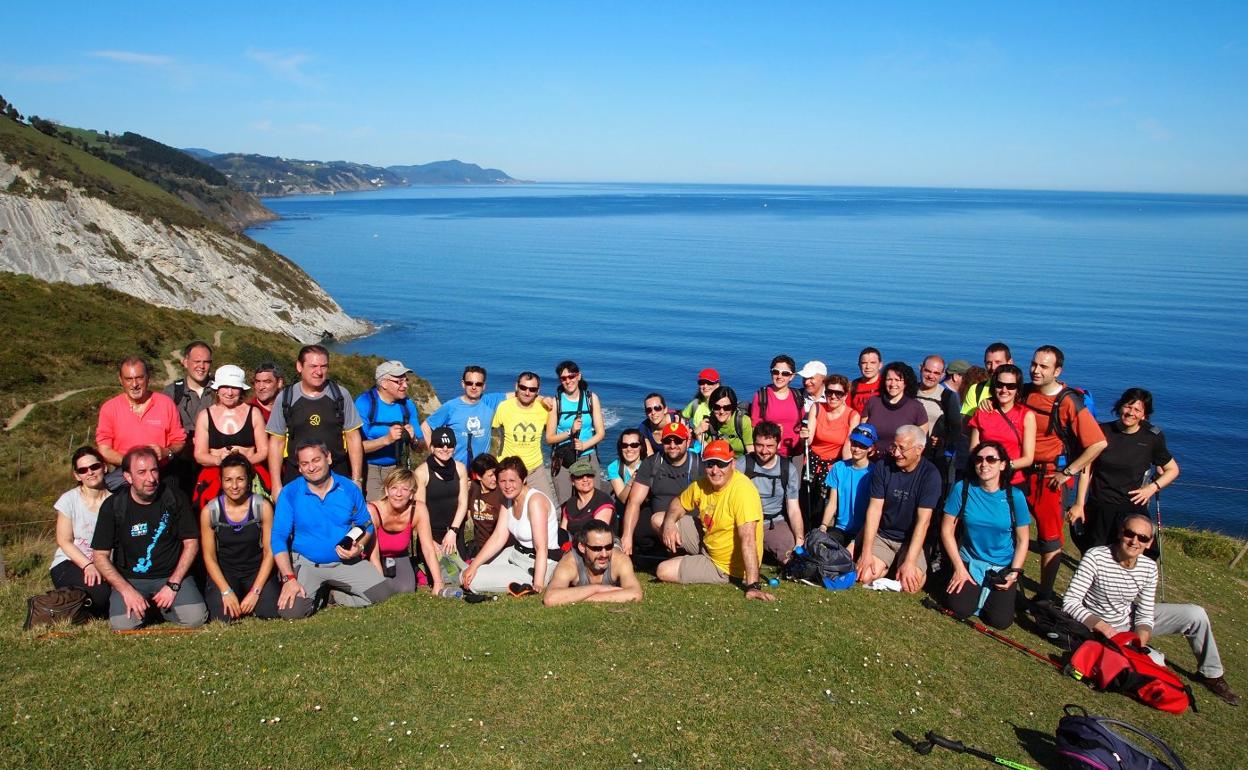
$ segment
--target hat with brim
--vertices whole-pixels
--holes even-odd
[[[401,361],[395,360],[389,360],[377,366],[375,370],[375,381],[380,381],[385,378],[390,377],[402,377],[412,372],[412,370],[404,365]]]
[[[569,466],[568,471],[571,477],[575,478],[595,475],[591,460],[587,457],[580,457]]]
[[[244,372],[241,367],[234,365],[223,365],[216,370],[213,379],[213,388],[218,389],[225,387],[237,388],[243,390],[250,389],[246,382]]]

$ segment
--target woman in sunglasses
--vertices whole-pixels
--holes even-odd
[[[951,570],[945,600],[946,605],[960,620],[976,614],[986,623],[999,629],[1009,628],[1013,621],[1019,581],[1028,550],[1030,517],[1024,493],[1010,484],[1011,465],[1004,447],[1000,442],[990,440],[975,444],[965,478],[953,485],[946,499],[940,536]],[[959,520],[963,525],[958,535]]]
[[[75,588],[86,592],[91,600],[90,611],[97,617],[104,617],[108,612],[111,589],[93,565],[91,544],[101,503],[110,495],[104,483],[105,469],[103,459],[91,447],[81,447],[71,455],[71,467],[77,485],[60,496],[54,505],[57,514],[55,531],[57,546],[50,568],[52,583],[57,588]]]
[[[800,435],[802,440],[810,439],[810,454],[811,488],[822,491],[828,470],[837,461],[851,459],[850,434],[861,420],[860,414],[848,405],[849,380],[845,375],[833,373],[827,376],[823,393],[823,401],[815,403],[813,426],[803,426]],[[811,506],[817,510],[823,505],[821,499]]]
[[[720,385],[720,376],[717,370],[708,367],[700,371],[697,383],[697,391],[694,397],[681,411],[681,415],[693,426],[699,426],[710,415],[710,396]]]
[[[753,427],[750,417],[738,412],[738,399],[734,389],[721,385],[712,392],[709,401],[711,406],[709,416],[701,422],[695,432],[698,440],[704,446],[715,440],[723,440],[728,442],[737,458],[742,457],[753,449]]]
[[[1063,610],[1093,630],[1111,638],[1121,632],[1133,631],[1143,645],[1148,645],[1151,637],[1179,633],[1186,636],[1198,663],[1198,673],[1194,678],[1230,705],[1238,705],[1240,700],[1225,680],[1223,667],[1207,613],[1201,606],[1193,604],[1154,604],[1158,577],[1157,564],[1144,553],[1156,536],[1150,517],[1144,511],[1125,514],[1112,545],[1090,547],[1084,555],[1064,595]]]
[[[617,503],[616,507],[622,515],[623,508],[632,489],[634,476],[641,463],[643,452],[643,437],[639,429],[625,429],[617,439],[617,459],[608,465],[606,475]]]
[[[1035,414],[1023,405],[1018,397],[1022,383],[1022,371],[1014,364],[1002,364],[994,372],[990,381],[988,402],[980,405],[970,420],[970,445],[975,446],[984,441],[995,441],[1004,446],[1014,472],[1010,484],[1021,484],[1023,479],[1022,469],[1030,467],[1034,460],[1036,432]]]
[[[1122,517],[1130,513],[1147,513],[1150,500],[1164,488],[1175,481],[1180,473],[1179,465],[1167,448],[1165,437],[1161,430],[1149,422],[1153,409],[1153,395],[1143,388],[1128,388],[1112,407],[1117,419],[1100,425],[1109,444],[1093,462],[1090,473],[1081,474],[1075,503],[1066,514],[1072,526],[1072,538],[1081,551],[1110,543]],[[1158,550],[1153,544],[1146,553],[1151,558],[1157,558]]]

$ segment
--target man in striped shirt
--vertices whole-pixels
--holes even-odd
[[[1133,630],[1145,646],[1152,636],[1181,633],[1186,636],[1198,662],[1198,681],[1229,704],[1238,705],[1240,701],[1224,678],[1224,671],[1207,613],[1202,607],[1192,604],[1154,604],[1158,575],[1156,563],[1142,554],[1155,537],[1151,519],[1144,513],[1134,513],[1124,519],[1116,541],[1111,545],[1091,548],[1084,555],[1064,597],[1064,610],[1094,631],[1108,637],[1127,630]]]

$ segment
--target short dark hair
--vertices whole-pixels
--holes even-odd
[[[327,445],[321,440],[313,438],[301,440],[295,447],[293,457],[297,458],[299,453],[305,449],[312,448],[317,448],[327,455],[332,455]]]
[[[519,385],[523,379],[536,379],[540,385],[541,378],[537,373],[530,371],[523,371],[516,377],[516,384]]]
[[[985,348],[984,355],[985,360],[990,354],[1001,352],[1005,354],[1007,360],[1012,360],[1013,356],[1008,345],[1001,341],[997,341],[992,343]]]
[[[753,438],[770,438],[779,441],[782,434],[782,429],[777,423],[770,421],[762,421],[753,427]]]
[[[516,472],[522,482],[527,479],[528,472],[527,467],[522,459],[515,455],[510,455],[500,460],[497,468],[497,472],[500,476],[504,471],[510,470]]]
[[[487,379],[487,373],[484,367],[477,365],[469,365],[464,367],[463,373],[461,376],[461,380],[466,378],[469,373],[477,373],[481,374],[483,379]]]
[[[1146,418],[1152,417],[1153,409],[1153,394],[1148,390],[1137,387],[1133,387],[1125,390],[1115,403],[1112,409],[1114,414],[1120,415],[1122,408],[1128,404],[1138,401],[1143,404]]]
[[[838,384],[847,391],[849,390],[850,386],[849,378],[842,374],[838,373],[828,374],[825,380],[825,391],[830,386],[834,384]]]
[[[580,373],[580,368],[573,360],[563,360],[555,366],[555,373],[558,375],[565,371],[573,373]]]
[[[1007,494],[1011,493],[1008,489],[1011,485],[1011,480],[1014,474],[1012,463],[1004,446],[1001,442],[994,440],[983,440],[972,449],[967,460],[965,482],[970,483],[978,478],[975,471],[975,459],[983,448],[992,448],[1005,462],[999,477],[1001,487],[1007,488]]]
[[[494,455],[487,453],[483,453],[474,457],[470,465],[470,469],[472,478],[479,478],[489,471],[496,470],[499,466],[499,461]]]
[[[1049,353],[1055,356],[1055,367],[1059,369],[1064,368],[1064,355],[1060,348],[1053,345],[1046,345],[1039,346],[1036,350],[1034,354]]]
[[[253,375],[253,381],[255,375],[266,372],[271,373],[275,376],[276,379],[283,379],[282,372],[276,363],[271,361],[266,361],[259,364],[256,368]]]
[[[250,487],[255,477],[255,471],[253,466],[243,455],[238,452],[233,452],[223,458],[220,464],[220,468],[221,476],[223,477],[225,470],[232,467],[239,467],[244,469],[247,475],[248,486]]]
[[[895,361],[887,364],[883,369],[881,376],[881,380],[885,380],[890,372],[894,372],[903,379],[904,385],[904,396],[912,398],[916,397],[918,389],[918,379],[914,370],[909,364],[899,361]],[[882,391],[880,395],[883,401],[885,393]]]
[[[159,458],[155,450],[151,446],[143,445],[134,447],[127,451],[123,457],[121,465],[123,472],[129,473],[135,459],[141,456],[146,456],[151,458],[153,462],[159,464]]]
[[[308,355],[313,353],[323,355],[328,358],[329,354],[328,350],[323,346],[319,344],[310,344],[301,347],[298,353],[297,359],[299,363],[304,363]]]
[[[779,363],[787,363],[791,369],[795,371],[797,369],[795,361],[792,357],[786,354],[780,354],[771,359],[770,367],[774,368]]]
[[[201,347],[207,350],[210,356],[211,354],[212,356],[213,350],[210,344],[202,340],[195,340],[190,342],[183,348],[182,353],[183,358],[188,356],[197,348]]]
[[[118,366],[118,371],[119,377],[126,366],[137,365],[142,366],[144,371],[144,376],[150,375],[150,368],[147,362],[144,358],[137,356],[129,356],[121,361]]]
[[[643,404],[653,398],[658,398],[662,406],[666,407],[667,403],[663,395],[657,392],[651,392],[645,396],[643,400]]]
[[[577,534],[577,541],[582,544],[588,543],[588,537],[591,532],[595,532],[604,533],[608,535],[613,535],[610,525],[598,519],[594,518],[585,523],[581,529]]]
[[[864,355],[873,354],[882,360],[882,355],[879,349],[869,346],[862,349],[859,353],[857,357],[859,361]]]
[[[98,450],[90,446],[81,446],[74,451],[71,456],[71,470],[76,471],[78,459],[89,456],[104,461]]]

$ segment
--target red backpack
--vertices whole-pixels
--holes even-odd
[[[1124,693],[1153,708],[1177,714],[1184,712],[1190,706],[1197,711],[1195,699],[1190,686],[1185,684],[1168,667],[1155,663],[1143,648],[1138,637],[1132,631],[1117,633],[1112,639],[1096,638],[1082,643],[1072,655],[1067,668],[1076,679],[1087,681],[1097,689]]]

